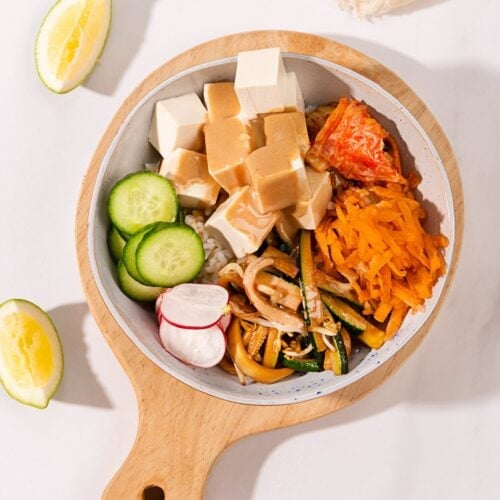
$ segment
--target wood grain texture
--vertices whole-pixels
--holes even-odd
[[[352,404],[383,383],[415,350],[425,337],[433,320],[438,312],[451,282],[459,255],[463,229],[463,197],[460,176],[455,156],[440,126],[425,105],[404,82],[384,66],[356,50],[326,38],[303,33],[279,31],[264,31],[231,35],[202,44],[174,58],[147,77],[123,103],[104,134],[91,162],[82,186],[76,221],[76,243],[81,277],[90,308],[102,332],[133,384],[139,406],[139,426],[135,443],[126,461],[110,482],[103,495],[106,500],[141,499],[147,485],[157,485],[164,489],[167,499],[196,499],[202,497],[206,478],[217,456],[232,443],[245,436],[307,421],[327,414]],[[433,313],[415,336],[392,358],[358,382],[333,394],[309,402],[269,407],[250,406],[227,402],[197,391],[171,377],[146,358],[120,328],[108,310],[98,290],[90,267],[87,241],[89,206],[96,177],[105,153],[123,121],[141,99],[159,84],[180,71],[205,62],[235,55],[238,51],[255,49],[279,45],[283,51],[316,56],[347,67],[374,81],[399,100],[420,123],[433,142],[445,166],[452,189],[456,222],[456,233],[454,254],[443,293]]]

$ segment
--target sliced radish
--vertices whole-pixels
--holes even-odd
[[[159,325],[161,321],[163,317],[163,316],[161,312],[161,304],[164,296],[170,292],[171,288],[166,288],[163,293],[159,296],[158,297],[155,302],[155,312],[158,323]]]
[[[226,332],[231,322],[232,316],[231,314],[224,314],[219,320],[217,323],[217,325],[219,325],[223,332]]]
[[[164,294],[160,306],[161,314],[165,320],[175,326],[183,328],[198,329],[196,328],[204,329],[216,324],[226,312],[227,305],[229,300],[229,295],[226,289],[219,285],[205,284],[182,284],[171,288],[168,294]]]
[[[163,298],[163,294],[164,293],[160,294],[156,300],[155,305],[155,312],[157,316],[158,316],[160,312],[161,304]]]
[[[162,318],[161,309],[161,303],[163,298],[163,294],[160,294],[156,300],[155,305],[155,313],[158,323],[159,325],[160,323]]]
[[[213,367],[219,363],[223,357],[226,349],[225,337],[222,330],[217,324],[205,329],[188,329],[175,326],[162,319],[159,330],[160,336],[162,344],[167,351],[180,360],[186,363],[203,368]]]
[[[163,320],[167,321],[161,312],[161,305],[164,295],[170,291],[168,288],[165,292],[158,297],[155,303],[155,312],[158,324]],[[226,313],[221,316],[218,320],[216,324],[219,325],[223,332],[225,333],[229,326],[231,322],[232,317],[231,313]],[[179,328],[184,328],[183,326]]]

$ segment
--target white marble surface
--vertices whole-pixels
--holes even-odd
[[[198,43],[228,33],[254,29],[292,29],[330,36],[361,50],[393,69],[414,88],[440,121],[458,155],[465,190],[466,224],[460,268],[443,310],[422,347],[390,381],[355,406],[310,423],[245,439],[226,452],[214,467],[205,495],[207,500],[261,500],[317,498],[368,499],[500,499],[498,476],[500,440],[500,343],[498,336],[500,317],[500,236],[495,222],[500,176],[498,153],[500,141],[500,2],[493,0],[421,0],[380,20],[365,23],[337,10],[329,0],[255,0],[249,3],[225,0],[172,2],[165,0],[116,0],[112,33],[100,65],[85,86],[63,97],[50,94],[36,79],[32,56],[35,31],[51,0],[4,2],[0,23],[1,78],[0,91],[2,106],[0,188],[0,301],[15,296],[30,298],[51,312],[60,330],[67,360],[63,384],[47,410],[39,411],[19,405],[0,392],[0,499],[85,500],[96,498],[124,459],[133,441],[138,418],[134,396],[128,381],[89,314],[80,285],[74,249],[73,228],[80,181],[99,138],[117,107],[142,78],[165,60]]]

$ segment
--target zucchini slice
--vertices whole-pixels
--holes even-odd
[[[332,343],[336,349],[336,352],[330,351],[330,355],[332,364],[332,370],[336,375],[340,375],[348,373],[349,369],[348,358],[346,348],[342,336],[339,332],[336,336],[331,337]]]
[[[303,301],[304,319],[307,328],[318,326],[323,322],[324,308],[320,297],[320,293],[316,285],[314,275],[314,266],[312,250],[311,231],[302,230],[300,237],[299,247],[300,269],[300,287],[302,294]],[[310,332],[309,335],[316,357],[322,352],[326,350],[326,346],[319,334]]]
[[[303,305],[304,309],[306,326],[317,326],[321,324],[323,317],[323,305],[321,301],[320,294],[315,282],[314,275],[314,265],[312,252],[311,231],[302,230],[300,238],[300,266],[301,288],[303,296]]]
[[[348,356],[347,350],[342,333],[342,329],[335,334],[329,337],[332,344],[335,349],[335,351],[328,349],[325,353],[325,357],[328,356],[332,370],[335,375],[340,375],[348,373],[349,369]],[[330,310],[327,307],[325,311],[325,316],[329,321],[329,323],[333,323],[334,319]]]
[[[323,371],[322,363],[318,358],[310,359],[293,359],[282,356],[281,361],[284,366],[292,369],[298,372],[318,372]]]
[[[318,288],[342,299],[357,309],[360,309],[364,306],[357,300],[357,296],[350,284],[341,282],[328,275],[319,269],[315,269],[314,276],[315,281]]]
[[[328,294],[322,293],[321,296],[324,304],[332,314],[336,318],[342,323],[346,330],[356,336],[368,346],[374,349],[378,349],[384,344],[385,338],[385,332],[374,326],[370,323],[350,306],[341,300]]]
[[[359,335],[365,332],[367,321],[360,315],[350,306],[341,300],[328,294],[322,293],[321,297],[325,305],[335,318],[342,322],[342,323],[349,332],[355,335]]]

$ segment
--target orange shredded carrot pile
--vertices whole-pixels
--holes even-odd
[[[348,280],[358,295],[359,301],[367,305],[366,310],[371,309],[376,320],[382,322],[387,320],[386,339],[391,338],[399,328],[408,310],[420,310],[425,300],[431,297],[433,284],[445,273],[445,263],[442,250],[449,244],[445,236],[427,234],[420,223],[427,216],[420,204],[415,198],[411,189],[414,185],[413,179],[408,179],[408,185],[389,183],[384,186],[350,187],[334,198],[334,207],[323,220],[315,233],[318,246],[319,259],[323,262],[326,273],[338,272]]]

